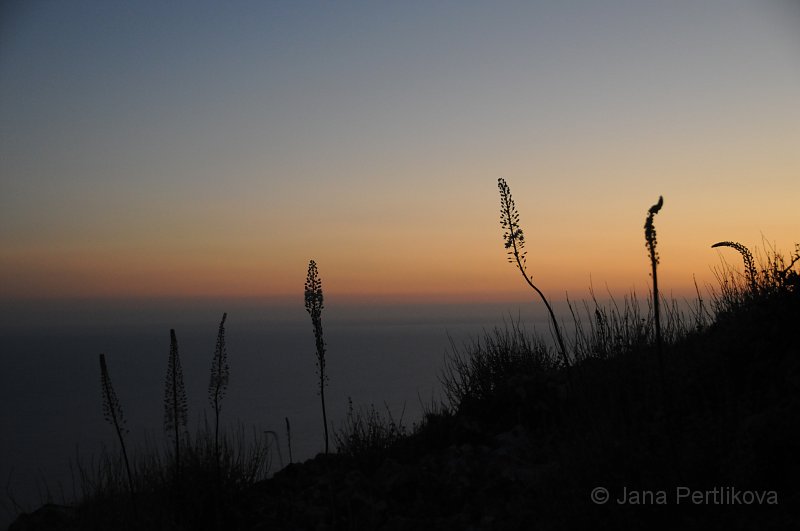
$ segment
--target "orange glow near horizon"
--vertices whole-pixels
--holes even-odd
[[[34,298],[247,297],[293,298],[301,295],[307,264],[306,257],[294,256],[292,261],[273,263],[266,256],[230,251],[224,260],[218,256],[187,256],[159,254],[157,260],[146,254],[135,255],[96,253],[61,256],[45,253],[31,254],[22,260],[0,262],[7,280],[0,292],[0,297],[7,299]],[[345,301],[374,300],[404,302],[496,302],[510,300],[526,300],[533,295],[514,265],[506,261],[498,226],[496,235],[484,251],[460,252],[457,246],[416,245],[349,255],[329,249],[314,256],[319,265],[325,292],[329,298]],[[526,231],[529,244],[528,269],[536,284],[553,300],[586,298],[591,287],[600,296],[626,294],[633,290],[642,295],[650,291],[649,265],[643,241],[624,245],[605,238],[581,247],[561,247],[557,253],[539,253],[533,247],[534,233]],[[666,239],[667,230],[660,227],[657,220],[661,260],[659,275],[662,292],[678,297],[694,297],[694,279],[702,287],[715,284],[712,268],[720,266],[720,258],[737,268],[741,267],[737,254],[723,250],[712,250],[709,245],[726,237],[701,241],[689,234],[671,241]],[[792,247],[789,239],[787,245],[778,249],[790,254]]]
[[[130,218],[118,233],[106,233],[105,227],[85,225],[87,242],[75,241],[74,236],[54,234],[51,244],[13,246],[0,251],[0,270],[8,281],[0,287],[0,298],[83,297],[291,297],[301,292],[309,258],[318,262],[325,292],[342,300],[453,301],[523,300],[531,294],[514,265],[507,262],[499,224],[499,202],[493,180],[488,183],[457,198],[466,208],[440,209],[435,198],[417,204],[417,217],[403,219],[402,201],[387,204],[384,216],[378,218],[373,205],[354,206],[340,216],[318,206],[295,225],[296,232],[266,229],[279,226],[278,218],[289,215],[292,205],[263,216],[227,214],[220,218],[228,222],[208,226],[195,211],[185,216],[183,223],[197,228],[188,232],[159,230],[147,219]],[[509,179],[526,236],[529,271],[537,285],[553,300],[586,297],[590,286],[598,293],[646,293],[649,288],[649,266],[642,228],[646,211],[658,195],[639,193],[596,202],[591,195],[574,196],[563,190],[537,192],[538,184],[524,179]],[[709,248],[716,240],[738,240],[755,251],[763,246],[762,237],[785,253],[793,251],[793,225],[778,222],[792,212],[792,197],[773,198],[773,212],[753,211],[734,212],[731,204],[748,205],[740,196],[721,191],[721,203],[706,205],[678,190],[665,196],[665,207],[656,217],[662,292],[681,297],[694,296],[694,278],[701,287],[715,283],[711,269],[720,264],[720,257],[738,267],[738,256]],[[772,222],[757,226],[759,217]],[[557,199],[543,202],[543,194]]]

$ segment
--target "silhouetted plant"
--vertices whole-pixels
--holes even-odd
[[[646,243],[651,264],[651,274],[653,282],[653,306],[655,326],[656,344],[660,370],[663,384],[664,373],[662,347],[662,332],[661,327],[659,298],[657,274],[657,266],[660,260],[657,251],[657,245],[656,230],[654,224],[654,216],[659,212],[663,205],[663,197],[659,196],[658,202],[649,209],[644,227]]]
[[[99,359],[101,374],[101,384],[103,399],[103,410],[105,419],[114,426],[116,432],[119,440],[126,469],[129,488],[131,496],[133,497],[134,491],[133,480],[123,435],[127,431],[125,427],[125,421],[119,401],[114,391],[106,363],[105,355],[101,353]]]
[[[764,259],[760,260],[761,273],[757,277],[757,289],[761,292],[767,293],[781,291],[786,287],[791,291],[796,290],[800,285],[800,277],[797,271],[792,271],[793,267],[800,261],[800,244],[795,244],[795,254],[788,259],[784,257],[783,253],[779,252],[766,242],[764,243],[766,255]]]
[[[175,451],[175,480],[179,480],[181,463],[180,453],[182,434],[186,432],[188,412],[187,400],[178,348],[177,338],[174,329],[170,329],[170,349],[167,372],[165,380],[164,413],[164,427],[168,434],[174,437]]]
[[[389,448],[406,436],[406,429],[403,423],[404,410],[402,411],[398,420],[394,419],[388,404],[384,403],[385,415],[375,408],[373,403],[368,411],[362,408],[357,410],[353,407],[352,398],[348,396],[348,412],[341,429],[335,431],[334,436],[338,453],[364,459],[368,459],[377,455]]]
[[[600,304],[591,288],[591,302],[583,301],[583,309],[568,301],[575,328],[575,332],[568,347],[577,361],[592,358],[606,359],[642,351],[653,346],[655,339],[652,299],[648,297],[646,301],[647,307],[642,309],[640,300],[634,291],[624,296],[620,303],[610,292],[606,304]],[[689,329],[685,316],[680,310],[677,301],[673,300],[666,305],[666,312],[662,307],[662,339],[665,344],[675,343],[687,333]],[[700,319],[695,315],[695,324]]]
[[[214,443],[217,466],[219,466],[219,420],[221,408],[221,401],[224,397],[229,380],[229,368],[225,343],[225,329],[224,327],[227,313],[224,313],[219,326],[215,352],[212,362],[210,380],[208,390],[209,396],[209,400],[214,410],[215,416],[215,434]]]
[[[505,247],[508,251],[508,261],[515,264],[526,282],[540,297],[544,303],[549,313],[558,344],[563,363],[569,369],[570,364],[561,331],[551,306],[543,293],[533,282],[526,268],[526,252],[524,248],[525,241],[523,232],[519,224],[519,215],[516,209],[509,187],[503,178],[498,178],[498,184],[501,202],[501,226],[505,231],[503,235]]]
[[[752,264],[752,269],[745,260],[745,267],[748,271],[745,276],[746,283],[741,283],[741,276],[729,267],[714,271],[719,285],[719,293],[712,293],[716,313],[730,313],[748,305],[751,301],[775,295],[785,294],[800,289],[800,275],[793,269],[800,260],[800,245],[796,245],[794,254],[788,258],[765,243],[765,255],[758,254],[758,258],[754,259],[752,254],[749,254]],[[745,256],[739,248],[733,246],[733,242],[719,242],[711,247],[732,247]],[[749,252],[747,248],[740,246]]]
[[[292,447],[291,428],[289,418],[285,417],[286,432],[287,438],[287,442],[289,458],[290,465],[293,461],[292,452]]]
[[[282,469],[284,465],[282,454],[282,451],[281,451],[279,438],[277,432],[272,430],[265,430],[264,433],[267,436],[271,436],[274,441],[275,445],[278,454],[280,466]]]
[[[757,273],[752,253],[751,253],[747,247],[737,242],[728,241],[716,242],[711,246],[712,248],[721,247],[729,247],[738,251],[742,256],[749,285],[752,291],[756,286],[756,279]]]
[[[697,303],[696,310],[693,311],[695,322],[695,330],[698,331],[702,330],[707,324],[709,315],[704,305],[704,300],[694,275],[693,276],[693,281],[697,298],[696,297]]]
[[[529,334],[519,320],[512,320],[502,328],[496,327],[490,331],[484,331],[483,339],[475,338],[467,342],[460,348],[450,338],[451,350],[446,357],[439,379],[451,410],[457,411],[466,404],[490,400],[493,395],[507,387],[509,381],[521,375],[539,374],[553,371],[559,364],[550,351],[539,337]]]
[[[82,490],[82,500],[78,507],[78,521],[67,529],[115,530],[120,529],[196,530],[219,529],[244,529],[228,520],[239,516],[230,509],[255,482],[266,478],[272,465],[271,454],[272,448],[268,436],[239,423],[234,429],[221,429],[219,436],[219,469],[216,464],[215,443],[209,424],[199,426],[192,438],[185,436],[182,449],[182,469],[179,485],[166,480],[171,472],[172,458],[147,443],[132,452],[131,468],[135,482],[137,517],[136,526],[129,525],[127,507],[127,488],[120,462],[104,450],[87,462],[80,455],[75,470],[78,477],[72,481]],[[221,525],[214,521],[212,508],[220,512]],[[55,525],[46,529],[62,529]]]
[[[321,320],[321,314],[323,307],[323,296],[321,280],[319,277],[317,266],[315,260],[310,260],[308,268],[307,278],[304,286],[305,302],[305,307],[311,318],[314,330],[315,341],[317,358],[316,363],[319,379],[319,392],[321,400],[325,442],[325,454],[329,452],[328,428],[325,405],[324,390],[327,380],[327,376],[325,370],[325,345]]]
[[[782,287],[791,286],[791,289],[795,290],[800,289],[800,273],[797,271],[792,271],[792,269],[800,260],[800,244],[795,244],[794,255],[787,266],[782,260],[773,262],[780,266],[777,269]]]

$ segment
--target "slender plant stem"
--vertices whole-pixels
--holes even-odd
[[[165,427],[168,432],[173,432],[175,448],[175,483],[179,482],[181,471],[181,429],[185,430],[187,422],[187,403],[184,383],[178,349],[178,344],[175,329],[170,329],[170,350],[166,380],[165,405]]]
[[[546,307],[550,316],[563,361],[566,367],[570,368],[570,363],[567,356],[565,344],[553,310],[549,302],[546,298],[541,290],[536,286],[533,283],[525,271],[521,267],[518,256],[517,258],[517,262],[523,277],[531,288],[535,290],[542,300]]]
[[[99,356],[99,360],[101,372],[101,382],[104,401],[104,410],[106,414],[106,418],[113,424],[120,443],[121,450],[126,470],[130,494],[134,504],[134,513],[136,512],[136,508],[134,496],[134,488],[131,469],[122,432],[123,430],[121,426],[124,421],[122,414],[122,410],[113,388],[107,366],[105,356],[102,352]]]
[[[287,440],[289,459],[290,464],[293,462],[292,451],[291,428],[289,418],[285,417],[286,430],[287,436]]]
[[[329,454],[329,438],[324,393],[324,389],[327,382],[325,352],[325,345],[321,320],[321,313],[324,306],[324,299],[321,280],[319,276],[317,265],[313,259],[309,263],[307,277],[304,288],[305,306],[311,318],[314,331],[319,381],[319,390],[321,401],[325,443],[325,453]]]
[[[657,250],[657,240],[656,231],[654,223],[654,216],[659,212],[663,205],[663,197],[659,196],[658,202],[649,208],[644,227],[645,232],[646,246],[648,250],[651,264],[651,273],[653,281],[653,304],[655,325],[657,354],[659,366],[662,392],[666,404],[668,402],[667,397],[666,381],[663,358],[662,334],[661,330],[660,313],[660,297],[658,289],[657,266],[660,260]]]
[[[651,261],[653,285],[653,301],[655,325],[657,349],[658,349],[659,362],[663,365],[662,356],[662,336],[660,318],[660,298],[658,288],[657,265],[657,261]]]
[[[211,375],[209,386],[209,397],[215,412],[215,439],[214,437],[215,458],[218,474],[218,481],[221,481],[220,472],[219,427],[219,420],[221,408],[221,401],[226,391],[229,379],[229,368],[227,360],[227,353],[225,345],[225,324],[227,313],[224,312],[219,326],[214,358],[212,362]]]
[[[556,337],[563,362],[568,371],[571,365],[569,360],[561,331],[552,308],[544,294],[532,281],[526,270],[523,247],[524,241],[523,231],[519,226],[519,219],[510,190],[505,180],[501,178],[497,180],[501,195],[501,225],[507,230],[505,247],[510,249],[510,254],[514,257],[517,267],[528,285],[537,293],[544,303],[548,311]]]
[[[326,408],[324,390],[324,378],[320,377],[320,392],[321,404],[323,420],[324,427],[325,447],[325,454],[329,453],[329,437],[327,421]]]

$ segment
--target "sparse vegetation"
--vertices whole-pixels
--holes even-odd
[[[451,342],[451,353],[446,359],[440,379],[450,407],[455,410],[480,404],[484,404],[502,390],[508,388],[510,382],[522,375],[556,371],[559,365],[557,359],[542,340],[528,333],[520,320],[512,320],[503,328],[496,327],[481,338],[475,338],[469,343],[461,347]]]
[[[120,445],[120,454],[104,451],[87,462],[78,461],[73,469],[73,492],[81,501],[75,505],[48,504],[43,515],[58,529],[92,529],[103,530],[126,529],[228,529],[226,522],[238,517],[230,512],[255,482],[266,478],[271,466],[271,447],[267,433],[248,435],[244,425],[233,431],[222,430],[219,422],[220,402],[227,386],[229,370],[223,329],[228,314],[224,314],[219,329],[209,388],[209,398],[215,414],[213,429],[206,421],[192,438],[187,431],[187,404],[175,330],[170,331],[170,349],[164,399],[164,425],[168,438],[173,439],[172,456],[169,445],[163,450],[149,445],[138,449],[130,460],[124,436],[127,432],[121,406],[112,385],[104,353],[100,355],[101,383],[104,417],[114,426]],[[21,518],[23,523],[27,517],[36,521],[35,515]]]
[[[695,307],[664,300],[658,292],[656,237],[653,219],[664,199],[649,209],[644,231],[653,280],[653,293],[643,301],[634,293],[602,304],[595,296],[581,304],[570,303],[574,334],[563,336],[548,301],[526,272],[522,230],[508,186],[500,179],[501,211],[509,257],[547,306],[557,343],[555,348],[514,319],[460,346],[453,343],[440,377],[446,401],[428,408],[422,420],[409,430],[388,410],[355,408],[350,400],[344,424],[333,434],[337,453],[329,455],[325,406],[325,345],[321,327],[322,289],[315,261],[309,263],[304,300],[314,328],[326,452],[302,464],[292,464],[290,424],[285,418],[290,464],[269,479],[270,438],[279,446],[275,431],[256,433],[248,444],[244,428],[233,434],[219,433],[219,404],[229,380],[222,315],[208,395],[215,414],[213,434],[207,423],[193,438],[176,430],[185,424],[176,337],[172,331],[165,401],[165,428],[175,437],[175,464],[182,463],[181,476],[169,474],[170,460],[157,449],[144,448],[129,465],[123,439],[124,420],[102,354],[100,359],[104,412],[117,431],[123,461],[108,453],[78,469],[83,502],[60,512],[49,529],[132,529],[127,495],[135,493],[139,511],[136,529],[409,529],[524,528],[534,521],[543,528],[591,528],[600,522],[612,529],[632,527],[774,529],[797,528],[800,518],[791,500],[798,499],[796,445],[800,427],[800,346],[794,331],[800,318],[800,244],[788,258],[769,248],[757,261],[744,245],[729,241],[713,245],[736,248],[744,257],[745,275],[727,265],[717,271],[718,286],[710,289],[710,312],[705,306],[698,287]],[[605,487],[616,497],[626,489],[674,489],[679,486],[701,491],[727,486],[769,492],[779,503],[768,506],[701,506],[639,507],[634,504],[595,505],[589,496],[594,487]],[[669,396],[663,392],[665,377],[671,384]]]
[[[112,529],[179,529],[194,530],[217,529],[217,520],[225,521],[236,517],[231,510],[255,481],[265,478],[271,466],[269,441],[265,436],[254,433],[249,436],[244,426],[232,431],[221,431],[217,439],[207,424],[192,437],[187,438],[183,448],[183,463],[181,476],[177,483],[171,473],[172,460],[156,447],[138,448],[131,465],[136,492],[137,516],[135,523],[121,486],[125,484],[118,460],[113,453],[103,453],[86,463],[77,463],[76,472],[81,501],[65,520],[63,528],[107,530]]]
[[[734,242],[718,242],[711,247],[732,247],[742,254],[745,267],[745,275],[746,282],[741,282],[742,275],[729,266],[715,270],[719,291],[713,291],[713,303],[717,313],[724,314],[751,303],[755,299],[774,296],[788,292],[796,292],[799,288],[800,280],[795,268],[800,260],[800,244],[796,244],[793,254],[787,258],[781,253],[765,245],[765,255],[760,257],[757,262],[748,248],[741,244]]]
[[[337,453],[348,456],[362,459],[367,458],[374,458],[390,448],[406,435],[406,429],[403,424],[403,412],[396,421],[388,405],[384,403],[385,413],[375,408],[374,404],[368,409],[360,408],[355,410],[351,398],[348,398],[348,411],[342,428],[334,433]]]

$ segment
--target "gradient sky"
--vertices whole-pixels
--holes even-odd
[[[535,281],[552,297],[582,293],[589,287],[646,291],[649,271],[642,229],[647,209],[663,194],[666,203],[657,218],[662,290],[692,293],[692,274],[705,283],[721,253],[708,247],[718,240],[735,240],[755,248],[765,238],[788,252],[800,236],[800,5],[790,0],[443,2],[72,2],[6,2],[0,15],[0,300],[146,296],[295,296],[301,291],[309,258],[317,260],[327,296],[397,300],[493,300],[531,296],[518,274],[505,260],[499,221],[498,176],[509,181],[528,241],[528,262]]]

